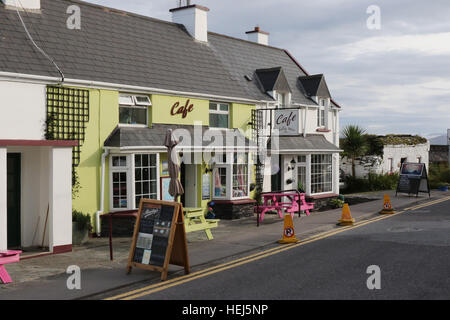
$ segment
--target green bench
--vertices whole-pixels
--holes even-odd
[[[198,231],[205,231],[206,235],[209,240],[213,240],[213,236],[211,230],[213,228],[217,228],[218,226],[219,219],[206,219],[202,208],[184,208],[185,220],[185,229],[187,233]]]

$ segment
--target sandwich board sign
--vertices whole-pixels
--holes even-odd
[[[127,274],[131,273],[132,267],[148,270],[161,272],[161,281],[167,280],[168,268],[169,264],[177,265],[184,267],[186,275],[190,272],[183,209],[181,203],[145,199],[141,199],[138,215],[136,221],[127,268]]]
[[[427,171],[426,167],[424,163],[403,163],[401,167],[399,180],[397,188],[396,197],[399,192],[402,193],[415,194],[417,198],[420,192],[427,193],[431,196],[428,178]]]

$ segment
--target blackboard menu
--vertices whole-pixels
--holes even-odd
[[[398,185],[397,192],[408,193],[410,193],[410,180],[408,176],[406,175],[401,175],[399,181]]]
[[[430,196],[430,191],[427,172],[425,164],[419,163],[403,163],[400,171],[400,175],[398,184],[397,189],[397,193],[402,193],[415,194],[417,197],[420,192],[428,193]]]
[[[174,212],[174,207],[172,206],[149,204],[151,203],[143,203],[142,211],[140,219],[139,232],[137,236],[136,245],[133,261],[145,265],[153,265],[161,267],[164,265],[172,224]]]

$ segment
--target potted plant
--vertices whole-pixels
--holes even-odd
[[[91,218],[89,214],[84,214],[81,212],[75,210],[72,214],[72,241],[73,245],[81,245],[87,242],[89,237],[89,234],[92,228],[91,223]]]

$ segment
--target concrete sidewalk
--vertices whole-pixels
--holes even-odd
[[[113,241],[115,261],[109,261],[108,239],[91,239],[87,245],[80,247],[75,247],[72,253],[48,256],[23,261],[6,267],[15,282],[8,285],[0,284],[0,299],[77,299],[133,284],[154,282],[159,281],[160,273],[134,269],[131,275],[126,275],[125,270],[131,243],[131,238],[120,238]],[[199,270],[208,265],[218,264],[228,260],[279,245],[277,241],[282,237],[283,220],[276,215],[266,215],[265,219],[257,229],[255,217],[232,221],[220,221],[219,228],[213,229],[214,240],[208,241],[204,232],[197,232],[188,234],[188,245],[190,264],[193,271]],[[336,224],[342,213],[341,209],[313,213],[308,217],[303,214],[301,218],[295,217],[294,222],[297,238],[303,239],[314,234],[337,228]],[[351,206],[352,215],[357,222],[377,216],[383,205],[383,192],[376,192],[363,194],[377,200]],[[431,198],[426,195],[422,195],[418,198],[401,195],[395,198],[395,192],[389,191],[394,209],[400,209],[408,207],[419,202],[424,202],[450,196],[450,192],[433,192]],[[67,266],[76,265],[82,269],[82,289],[71,291],[67,289],[66,282],[69,276],[66,272]],[[169,276],[175,277],[181,274],[181,268],[171,266]]]

